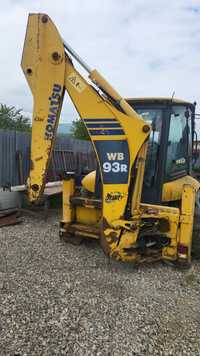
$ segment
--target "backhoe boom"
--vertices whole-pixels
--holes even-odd
[[[92,70],[62,38],[50,18],[45,14],[30,14],[29,16],[22,60],[22,68],[32,92],[34,101],[32,128],[31,167],[28,182],[28,195],[31,202],[39,201],[43,193],[47,171],[56,134],[65,91],[67,91],[87,130],[95,151],[100,173],[102,190],[101,203],[101,213],[96,207],[96,201],[74,196],[74,178],[72,174],[66,175],[63,184],[63,218],[61,225],[60,234],[67,236],[72,232],[76,235],[98,237],[98,230],[102,247],[105,253],[118,259],[140,261],[144,260],[143,252],[145,246],[149,245],[149,231],[155,235],[153,242],[158,248],[150,254],[152,259],[162,258],[176,260],[178,255],[178,241],[184,241],[186,248],[180,257],[190,262],[190,254],[191,236],[193,216],[188,221],[187,229],[179,228],[180,220],[186,223],[186,219],[181,220],[181,211],[177,208],[141,204],[141,197],[148,140],[151,130],[151,126],[140,117],[109,83],[102,76],[97,70]],[[80,63],[89,74],[89,80],[84,79],[74,66],[71,56]],[[191,196],[191,201],[194,206],[194,197],[193,190],[188,189],[187,194]],[[183,238],[184,231],[187,231],[188,238]],[[91,228],[91,220],[95,226]],[[192,215],[193,207],[189,213]]]

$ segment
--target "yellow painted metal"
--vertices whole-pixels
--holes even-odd
[[[76,221],[77,221],[81,224],[98,226],[101,216],[101,210],[93,207],[94,208],[90,208],[81,206],[77,206],[75,210],[76,217]]]
[[[158,205],[146,204],[141,204],[141,210],[143,211],[142,216],[143,219],[147,218],[149,219],[153,218],[154,219],[158,218],[159,219],[165,219],[169,224],[169,230],[165,234],[170,240],[170,244],[162,249],[162,258],[166,260],[176,261],[177,257],[177,245],[179,230],[180,210],[177,208]]]
[[[103,179],[102,170],[100,170],[103,184],[102,203],[102,213],[103,217],[102,221],[101,236],[102,245],[105,251],[110,248],[110,243],[105,226],[112,226],[113,221],[123,216],[127,202],[129,189],[131,169],[142,146],[146,140],[150,133],[150,127],[145,122],[116,92],[95,70],[91,75],[93,80],[100,83],[102,90],[107,91],[110,96],[114,95],[113,100],[117,98],[121,106],[125,113],[121,112],[110,102],[93,88],[81,75],[74,67],[71,60],[65,52],[62,40],[55,26],[47,15],[39,14],[31,14],[29,18],[23,54],[22,65],[25,75],[32,90],[35,105],[34,110],[31,157],[32,163],[32,168],[29,179],[29,199],[33,201],[37,201],[41,194],[44,185],[45,177],[53,141],[63,98],[63,86],[67,90],[83,121],[96,118],[103,121],[110,118],[116,120],[120,125],[123,130],[124,134],[114,135],[102,135],[90,136],[92,141],[99,165],[101,164],[96,147],[95,142],[104,140],[111,142],[119,140],[128,143],[129,154],[128,181],[124,184],[104,184]],[[61,88],[62,95],[57,98],[57,104],[52,104],[48,97],[55,95],[54,85],[56,85]],[[119,194],[120,200],[112,201],[108,201],[107,197],[110,192]],[[113,235],[120,236],[121,232],[120,226],[117,232],[113,230],[109,236]],[[32,68],[31,77],[30,81],[28,68]],[[39,116],[40,120],[36,120]],[[38,130],[40,134],[38,138]],[[53,118],[49,115],[52,114]]]
[[[181,178],[180,178],[170,182],[166,183],[163,185],[162,200],[163,202],[167,202],[181,200],[182,198],[182,196],[184,185],[190,185],[196,192],[198,191],[200,187],[200,183],[197,180],[190,176],[186,176]]]
[[[191,261],[191,249],[192,243],[193,221],[194,217],[195,199],[195,194],[196,194],[195,190],[191,185],[187,184],[186,183],[183,187],[183,191],[181,203],[180,229],[179,239],[178,244],[180,247],[180,250],[178,252],[178,259],[181,260],[186,260],[189,264]],[[186,252],[182,251],[181,247],[186,247]]]
[[[162,259],[174,261],[177,259],[177,244],[179,220],[180,216],[180,212],[178,208],[167,207],[158,205],[146,204],[140,204],[140,211],[139,215],[136,215],[124,224],[126,227],[127,223],[130,226],[122,236],[119,242],[116,247],[115,242],[112,242],[112,250],[111,255],[117,259],[122,260],[140,262],[149,259],[146,257],[140,255],[137,249],[138,233],[140,229],[143,224],[145,219],[153,219],[158,220],[165,219],[169,224],[169,230],[164,234],[170,239],[170,244],[166,247],[162,248],[162,252],[157,254],[153,259]],[[128,248],[130,248],[131,253],[128,252]],[[120,223],[116,221],[115,224]],[[134,245],[136,246],[134,251]],[[134,230],[131,228],[134,227]]]
[[[96,175],[96,171],[93,171],[91,172],[84,177],[81,182],[82,186],[90,192],[94,193],[95,191],[95,183]]]
[[[200,183],[194,178],[190,176],[187,175],[187,176],[180,178],[170,182],[164,183],[163,188],[162,197],[162,201],[164,202],[177,201],[182,199],[183,185],[188,184],[192,186],[196,192],[198,191],[200,187]],[[94,193],[95,189],[95,185],[96,171],[92,171],[87,175],[83,178],[82,183],[83,187],[89,191]]]
[[[97,70],[93,70],[90,74],[89,77],[91,80],[101,88],[103,88],[111,97],[117,101],[126,114],[134,118],[135,116],[135,112],[132,108],[126,101],[125,99],[120,96],[120,95],[108,82]]]
[[[141,198],[143,183],[144,174],[146,157],[147,152],[147,148],[148,142],[146,141],[142,146],[140,150],[137,158],[137,162],[136,166],[137,170],[137,174],[134,187],[134,191],[132,197],[131,213],[132,215],[133,216],[138,213],[138,212],[140,208]]]
[[[71,206],[70,199],[73,196],[75,188],[75,183],[73,178],[71,178],[67,180],[63,180],[63,194],[62,198],[63,198],[62,204],[63,202],[63,206],[62,213],[63,211],[62,221],[67,224],[70,224],[73,220],[74,216],[74,212]]]
[[[28,192],[30,201],[34,201],[38,200],[43,192],[45,183],[45,178],[56,132],[60,110],[62,104],[64,80],[65,60],[64,50],[61,38],[55,26],[52,22],[49,17],[43,14],[29,14],[21,65],[30,88],[32,92],[34,103],[32,125],[31,163],[31,167],[28,182]]]
[[[124,136],[119,136],[119,139],[129,142],[128,143],[130,157],[128,182],[125,184],[103,184],[102,201],[102,214],[101,241],[103,249],[106,253],[110,253],[111,249],[114,248],[109,236],[113,235],[117,235],[117,240],[121,233],[121,227],[117,230],[111,230],[112,222],[120,217],[124,215],[128,197],[131,171],[131,169],[142,146],[148,137],[150,132],[150,126],[146,125],[145,121],[139,117],[139,115],[133,111],[132,117],[128,116],[116,109],[113,105],[98,94],[85,80],[77,71],[69,60],[66,58],[66,64],[65,87],[79,113],[80,117],[84,120],[85,118],[90,119],[97,118],[103,122],[104,119],[115,118],[120,124],[125,134]],[[96,149],[95,142],[104,140],[111,141],[115,141],[118,136],[104,135],[91,136],[88,130],[100,167],[100,161]],[[110,192],[117,192],[122,199],[113,201],[107,201],[107,197]],[[76,85],[74,83],[78,83],[83,89],[81,92],[76,89]],[[100,170],[102,181],[103,182],[102,170]],[[73,77],[73,83],[70,82]],[[144,130],[144,126],[148,129]],[[110,226],[107,230],[106,226]]]
[[[74,193],[74,182],[72,178],[63,181],[63,215],[62,228],[66,232],[72,222],[78,223],[80,228],[74,233],[80,236],[82,227],[84,236],[96,236],[96,232],[90,232],[86,226],[99,226],[100,232],[100,239],[104,252],[117,259],[140,262],[146,258],[138,253],[138,244],[139,234],[148,219],[158,225],[161,221],[168,222],[169,227],[165,234],[169,239],[170,243],[151,258],[157,259],[161,258],[173,260],[183,257],[178,254],[178,243],[188,248],[187,259],[190,260],[191,244],[191,235],[194,205],[194,193],[199,185],[190,177],[165,184],[163,191],[163,200],[167,201],[179,199],[183,201],[181,209],[147,204],[141,204],[141,194],[146,156],[147,141],[150,133],[150,127],[128,104],[96,70],[90,72],[90,79],[101,89],[98,93],[94,88],[75,68],[70,57],[64,51],[62,40],[55,26],[47,15],[41,14],[31,14],[29,18],[22,60],[22,67],[34,97],[34,104],[32,138],[31,159],[32,163],[28,188],[30,201],[37,201],[40,197],[44,187],[46,174],[64,95],[64,90],[67,91],[87,129],[94,147],[99,165],[102,184],[102,211],[88,205],[72,207],[69,199]],[[105,182],[101,157],[97,148],[100,141],[110,144],[120,142],[126,143],[128,148],[128,177],[126,183],[110,182]],[[109,130],[106,134],[106,128],[98,131],[93,128],[88,129],[87,123],[96,119],[103,125],[111,121],[117,123],[116,130]],[[94,179],[95,173],[93,172],[90,177],[83,180],[84,187],[90,191],[94,191]],[[125,213],[127,206],[132,201],[131,212],[128,219]],[[130,181],[134,181],[134,187],[132,196],[130,196]],[[131,177],[135,164],[137,159],[136,177]],[[102,89],[104,95],[100,94]],[[117,109],[121,106],[121,111]]]

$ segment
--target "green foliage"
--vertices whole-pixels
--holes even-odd
[[[200,166],[199,165],[197,166],[196,167],[195,162],[192,168],[194,172],[200,173]]]
[[[71,132],[74,138],[84,140],[88,140],[90,139],[86,128],[83,122],[82,121],[77,119],[78,120],[73,121],[72,124]]]
[[[10,107],[6,105],[2,104],[0,104],[0,129],[6,129],[20,131],[26,131],[30,132],[31,130],[30,119],[22,114],[22,109],[17,110],[15,107]]]

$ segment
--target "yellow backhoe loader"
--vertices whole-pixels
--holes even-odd
[[[28,195],[31,202],[36,203],[41,199],[45,184],[45,179],[52,150],[65,91],[67,91],[85,126],[92,142],[98,164],[97,170],[88,174],[82,181],[82,189],[76,188],[74,172],[65,172],[63,179],[63,213],[60,225],[60,236],[69,241],[87,237],[99,240],[104,252],[118,260],[139,262],[161,260],[175,262],[186,266],[190,265],[195,202],[195,198],[200,185],[190,174],[191,169],[195,106],[191,103],[172,98],[160,99],[156,98],[124,100],[101,75],[97,70],[92,70],[62,38],[50,18],[45,14],[29,14],[22,59],[22,67],[34,99],[32,130],[31,167],[28,182]],[[89,74],[87,81],[75,67],[72,59],[77,61]]]

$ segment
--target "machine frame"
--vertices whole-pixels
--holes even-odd
[[[63,184],[63,215],[60,227],[60,235],[68,240],[77,238],[75,236],[98,238],[105,253],[119,260],[141,262],[161,259],[188,264],[191,260],[192,233],[196,191],[199,187],[199,183],[190,177],[184,177],[176,183],[169,182],[164,195],[173,198],[175,186],[176,197],[180,198],[181,203],[179,207],[141,203],[144,173],[149,136],[151,131],[151,126],[146,122],[133,109],[112,87],[97,70],[92,70],[62,38],[50,18],[45,14],[30,14],[29,17],[22,59],[22,67],[26,78],[33,94],[34,102],[32,130],[31,167],[28,182],[28,195],[31,202],[37,202],[41,199],[45,184],[46,175],[55,137],[63,101],[64,92],[67,91],[87,129],[95,151],[99,167],[102,186],[102,194],[100,200],[90,197],[77,195],[74,176],[73,172],[66,172]],[[89,80],[84,79],[74,66],[71,56],[77,60],[89,74]]]

